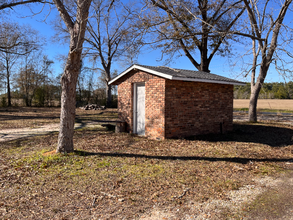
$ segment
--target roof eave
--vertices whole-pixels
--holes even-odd
[[[133,70],[134,69],[136,69],[147,72],[148,73],[154,74],[154,75],[162,77],[168,79],[172,79],[172,76],[153,70],[143,67],[136,65],[134,65],[132,66],[123,72],[113,79],[107,84],[111,85],[112,84],[120,78],[125,75],[129,72]]]
[[[162,77],[166,79],[172,80],[187,81],[196,82],[215,83],[220,84],[239,85],[243,86],[247,84],[246,83],[238,82],[230,82],[226,81],[202,79],[190,78],[176,77],[153,70],[137,65],[134,64],[123,72],[117,76],[108,83],[109,85],[113,84],[119,79],[131,71],[135,69],[136,69],[147,72],[148,73],[154,74],[154,75]]]
[[[239,85],[243,86],[247,84],[246,83],[238,82],[230,82],[226,81],[212,80],[204,79],[188,78],[174,77],[173,76],[171,80],[187,81],[196,82],[214,83],[219,84],[224,84],[235,85]]]

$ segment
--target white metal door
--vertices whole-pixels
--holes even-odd
[[[145,135],[145,85],[143,84],[135,84],[135,114],[134,127],[135,133],[137,133],[139,135]]]

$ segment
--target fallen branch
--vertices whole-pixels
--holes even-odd
[[[97,198],[97,197],[95,195],[92,205],[94,208]]]
[[[173,196],[173,200],[176,199],[180,199],[187,194],[185,193],[191,189],[188,188],[186,189],[185,189],[181,195],[177,197],[178,196]]]

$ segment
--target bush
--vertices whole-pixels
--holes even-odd
[[[44,107],[45,105],[45,100],[46,92],[44,88],[42,87],[38,87],[35,92],[35,97],[33,98],[35,98],[34,102],[35,100],[35,105],[39,107]]]
[[[7,107],[7,102],[6,97],[2,97],[1,102],[1,107]]]

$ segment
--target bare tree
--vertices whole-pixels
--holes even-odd
[[[15,88],[19,89],[20,94],[23,99],[26,106],[32,106],[33,102],[32,102],[35,98],[36,91],[39,91],[40,96],[40,89],[45,87],[49,85],[50,81],[48,77],[49,68],[53,61],[48,60],[47,56],[43,56],[39,51],[38,53],[34,53],[26,54],[24,60],[22,67],[17,74],[15,74],[14,80],[15,84]]]
[[[212,59],[216,53],[224,54],[229,51],[229,47],[228,40],[231,39],[234,25],[245,10],[242,0],[223,0],[219,1],[215,0],[185,0],[181,1],[171,0],[146,0],[147,5],[153,10],[142,16],[141,23],[155,38],[151,43],[155,43],[155,48],[162,48],[162,54],[170,55],[171,58],[181,50],[184,54],[198,70],[202,71],[209,72],[209,66]]]
[[[5,83],[6,85],[5,74],[5,69],[4,65],[0,62],[0,91],[6,91],[6,87]],[[4,99],[6,100],[5,97]]]
[[[74,15],[67,7],[71,6],[70,4],[65,6],[63,0],[53,0],[53,1],[57,8],[61,17],[65,24],[70,34],[70,47],[67,60],[65,67],[64,72],[61,78],[62,93],[61,98],[61,104],[60,127],[58,139],[57,153],[58,152],[66,153],[74,151],[73,139],[75,118],[76,92],[76,85],[81,66],[81,58],[83,47],[84,39],[88,17],[91,0],[77,0],[76,5],[74,9],[75,13]]]
[[[271,63],[277,59],[276,54],[277,49],[286,50],[286,48],[282,48],[281,44],[278,44],[278,40],[282,34],[281,31],[286,32],[283,22],[289,7],[293,0],[285,0],[278,10],[277,5],[275,2],[268,0],[264,1],[250,0],[243,0],[245,4],[250,23],[249,34],[253,36],[252,41],[252,52],[253,58],[252,63],[248,72],[251,72],[251,92],[249,106],[249,122],[257,122],[257,114],[256,110],[258,97],[263,84],[268,72]],[[279,12],[275,13],[277,9]]]
[[[14,47],[16,46],[10,47],[11,44],[15,46],[15,42],[19,37],[19,33],[14,33],[19,31],[17,30],[19,29],[14,29],[14,25],[10,26],[3,24],[1,24],[1,44],[5,49],[0,50],[0,61],[5,71],[3,71],[3,78],[5,78],[6,91],[7,95],[7,105],[11,107],[11,77],[13,68],[16,62],[20,55],[16,52],[19,48]],[[6,37],[3,36],[5,33]]]
[[[8,106],[11,106],[11,77],[16,63],[22,56],[27,55],[33,51],[38,49],[41,45],[36,44],[36,40],[38,37],[37,32],[28,26],[21,26],[16,23],[4,22],[0,24],[0,45],[2,45],[2,49],[0,49],[0,62],[5,69],[5,73],[4,75],[6,80],[7,94],[7,100]]]
[[[104,1],[102,0],[93,0],[93,13],[92,17],[89,21],[88,29],[89,35],[86,39],[90,46],[88,53],[93,59],[101,63],[101,72],[106,85],[107,103],[107,107],[111,107],[112,97],[112,90],[111,85],[108,84],[112,77],[112,66],[114,61],[120,60],[129,55],[129,51],[133,48],[142,35],[133,28],[133,15],[134,5],[124,5],[121,1],[109,0]],[[135,57],[135,52],[131,54]]]
[[[37,72],[33,65],[30,65],[26,68],[21,70],[18,75],[16,79],[16,82],[19,89],[20,87],[20,92],[23,96],[24,101],[27,107],[28,106],[32,106],[32,101],[34,97],[36,91],[38,87],[40,87],[42,83],[45,79],[44,75],[41,74]]]
[[[32,13],[31,16],[33,16],[42,12],[45,6],[46,5],[50,5],[54,4],[50,1],[52,0],[45,1],[47,0],[1,0],[0,3],[0,16],[3,20],[3,15],[9,14],[10,12],[14,10],[14,8],[24,6],[31,11]],[[30,7],[30,5],[37,4],[39,4],[38,3],[43,5],[43,7],[37,12],[32,12],[32,11]],[[0,44],[0,51],[6,49],[11,49],[11,47],[16,46],[18,46],[18,44],[14,45],[10,45],[9,47],[4,46]],[[49,12],[47,16],[51,13]]]
[[[0,10],[9,9],[11,9],[16,6],[28,4],[33,3],[49,3],[49,1],[39,0],[17,0],[19,1],[15,0],[2,0],[0,3]]]
[[[81,68],[77,83],[77,93],[78,91],[77,100],[77,106],[84,105],[89,103],[94,100],[92,98],[96,80],[95,81],[94,75],[96,72],[96,68],[92,68],[85,66],[84,67],[84,62],[82,62],[82,68]]]

